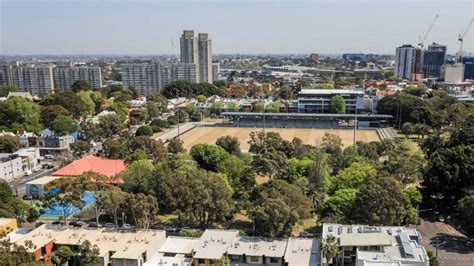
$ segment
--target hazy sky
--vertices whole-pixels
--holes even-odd
[[[213,41],[213,53],[332,53],[357,52],[393,54],[396,46],[406,43],[417,44],[419,35],[425,32],[436,14],[440,16],[425,44],[435,41],[447,45],[449,52],[457,51],[459,46],[457,39],[458,33],[463,32],[474,14],[474,0],[325,0],[321,1],[287,0],[272,1],[266,0],[176,0],[172,1],[132,0],[0,0],[0,54],[6,55],[19,54],[169,54],[177,52],[171,44],[171,39],[179,46],[179,37],[183,29],[193,29],[197,32],[207,32]],[[465,50],[474,51],[474,25],[464,43]]]

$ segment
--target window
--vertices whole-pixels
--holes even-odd
[[[257,256],[248,256],[250,257],[250,261],[253,262],[259,262],[259,257]]]
[[[270,263],[278,263],[279,262],[278,258],[270,257],[269,260],[270,258]]]

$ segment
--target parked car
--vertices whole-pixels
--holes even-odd
[[[116,228],[116,225],[113,223],[105,223],[104,226],[106,228]]]
[[[53,221],[52,224],[55,225],[65,225],[66,224],[64,220],[55,220],[57,221]]]
[[[163,229],[168,233],[177,233],[181,230],[175,227],[165,226]]]
[[[51,169],[55,167],[53,165],[48,163],[49,164],[43,164],[42,167],[44,169]]]
[[[83,225],[81,221],[73,221],[69,222],[69,225],[75,227],[82,227],[82,225]]]
[[[153,224],[152,224],[148,227],[151,229],[155,229],[155,230],[159,229],[163,229],[165,227],[161,224],[157,223]]]
[[[97,222],[90,222],[88,225],[88,227],[93,228],[99,228],[103,226],[100,224],[95,223]]]
[[[302,231],[299,233],[299,237],[304,238],[310,238],[314,237],[313,234],[310,233],[306,231]]]
[[[49,154],[48,154],[44,156],[44,159],[50,160],[54,160],[54,156]]]
[[[126,223],[127,224],[123,224],[121,228],[124,229],[125,229],[129,230],[135,228],[131,225]]]
[[[39,167],[37,167],[33,169],[34,174],[35,173],[40,171],[42,169]]]
[[[31,175],[34,173],[30,170],[26,170],[28,171],[25,171],[25,175]]]
[[[30,195],[24,195],[23,198],[25,200],[33,200],[33,197]]]
[[[438,221],[441,222],[445,222],[445,218],[441,215],[438,216]]]

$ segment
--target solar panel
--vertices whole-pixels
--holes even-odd
[[[401,232],[399,235],[400,240],[406,257],[414,257],[414,252],[410,244],[410,242],[409,238],[406,233],[407,232]]]

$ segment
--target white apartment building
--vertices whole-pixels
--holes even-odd
[[[184,30],[182,35],[180,38],[180,58],[181,63],[196,64],[196,74],[197,72],[196,82],[201,82],[199,75],[200,72],[199,67],[200,67],[199,60],[199,50],[198,39],[194,35],[194,30]]]
[[[162,69],[161,75],[163,83],[163,87],[165,87],[172,83],[172,82],[180,80],[184,80],[196,83],[197,79],[196,64],[188,63],[175,63],[173,64],[164,65]]]
[[[417,72],[417,62],[422,62],[417,60],[417,49],[411,45],[403,45],[396,48],[395,63],[394,75],[402,79],[411,79],[413,74]]]
[[[303,113],[330,113],[330,104],[332,97],[338,95],[342,96],[346,104],[346,113],[353,114],[365,109],[364,92],[360,90],[340,89],[304,89],[299,92],[298,97],[298,112]]]
[[[397,265],[402,266],[406,265],[415,266],[429,266],[429,260],[426,251],[421,244],[421,236],[416,229],[397,226],[384,226],[378,227],[374,226],[358,225],[323,224],[322,241],[331,235],[335,236],[341,255],[332,261],[337,260],[338,265],[355,266],[388,265]],[[321,253],[321,261],[323,266],[329,265],[329,261]]]
[[[3,179],[11,179],[24,175],[24,171],[22,169],[23,164],[22,163],[22,158],[17,155],[13,154],[8,154],[2,153],[4,154],[0,154],[0,178]]]

